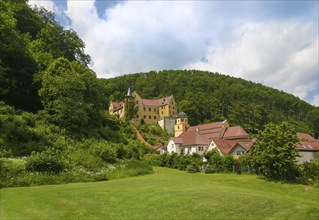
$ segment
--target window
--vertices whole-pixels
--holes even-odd
[[[143,107],[143,110],[146,111],[146,107]]]
[[[181,122],[184,122],[184,119],[182,117]]]
[[[161,111],[162,116],[163,115],[163,111]]]
[[[146,116],[144,114],[143,118],[146,119]]]
[[[236,151],[236,155],[244,155],[245,152],[240,150],[238,151]]]
[[[180,126],[178,126],[178,129],[180,129]]]
[[[154,112],[156,112],[156,108],[154,108]]]
[[[172,144],[172,149],[174,149],[174,144]]]
[[[151,112],[151,108],[149,108],[149,112]]]
[[[204,147],[203,146],[199,146],[198,149],[198,151],[204,151]]]
[[[139,115],[136,115],[136,118],[139,118]]]
[[[151,119],[151,116],[149,116],[149,119]]]
[[[154,119],[156,119],[156,116],[154,116]]]

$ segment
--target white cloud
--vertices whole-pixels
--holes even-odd
[[[287,22],[250,22],[236,29],[237,37],[229,44],[209,47],[206,54],[207,62],[196,62],[186,66],[190,68],[217,71],[261,83],[296,95],[303,99],[307,96],[308,92],[312,91],[318,87],[318,38],[311,26],[299,23]]]
[[[318,87],[318,34],[317,23],[308,23],[303,20],[293,19],[281,20],[277,18],[261,19],[266,13],[261,13],[255,10],[253,2],[242,2],[233,7],[235,3],[211,1],[126,1],[106,9],[104,18],[99,17],[93,1],[76,1],[68,0],[66,14],[71,20],[71,28],[75,30],[86,44],[86,51],[92,58],[92,67],[99,77],[111,77],[123,74],[153,70],[172,69],[200,69],[232,75],[264,84],[296,95],[303,99],[307,98],[310,103],[309,94]],[[57,10],[52,1],[29,1],[45,5],[46,8]]]
[[[100,77],[108,77],[119,74],[162,69],[181,68],[188,62],[194,61],[203,55],[205,51],[205,40],[203,36],[203,29],[195,9],[192,2],[185,2],[181,4],[177,2],[162,2],[132,1],[126,2],[108,10],[107,13],[107,20],[103,20],[98,17],[93,2],[86,1],[80,2],[68,1],[68,9],[67,13],[70,17],[72,21],[72,26],[80,35],[86,43],[86,50],[91,56],[94,62],[93,69],[98,73]]]
[[[29,0],[28,4],[31,6],[34,6],[43,7],[48,10],[54,12],[58,13],[58,9],[57,7],[54,3],[53,0]]]

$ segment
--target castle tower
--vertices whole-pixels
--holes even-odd
[[[182,112],[180,112],[177,116],[177,117],[174,128],[175,132],[175,137],[177,137],[187,130],[190,126],[188,122],[188,118],[186,113]]]
[[[127,94],[125,97],[124,102],[124,119],[125,121],[129,121],[134,117],[135,113],[135,108],[134,97],[133,97],[131,92],[131,88],[129,86]]]

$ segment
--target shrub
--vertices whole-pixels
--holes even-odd
[[[100,142],[95,145],[97,146],[94,146],[94,150],[93,150],[96,155],[101,158],[104,162],[108,163],[112,163],[111,164],[116,162],[116,157],[117,153],[115,148],[111,145],[106,142]]]
[[[28,171],[35,172],[46,172],[59,173],[63,171],[65,167],[65,165],[62,159],[59,151],[52,148],[49,148],[44,151],[40,153],[38,152],[32,152],[32,154],[27,158],[27,162],[26,167]]]
[[[64,153],[67,162],[66,167],[69,169],[73,169],[77,167],[81,167],[87,170],[94,172],[96,172],[102,168],[105,164],[105,162],[99,157],[88,150],[84,149],[78,148],[69,147]]]
[[[232,155],[227,155],[223,157],[222,160],[223,168],[223,172],[233,172],[233,167],[235,163],[235,161],[236,161]]]
[[[116,165],[115,169],[106,175],[108,179],[113,179],[129,177],[142,175],[154,173],[152,168],[148,163],[147,161],[130,160],[128,161],[124,161]]]
[[[186,171],[189,173],[195,173],[200,171],[199,167],[196,163],[192,163],[188,165],[187,166]]]
[[[215,171],[214,172],[218,173],[223,171],[223,160],[222,156],[218,154],[215,154],[210,157],[210,161],[209,164],[213,167],[211,168]]]
[[[113,167],[106,168],[102,168],[96,172],[89,171],[81,167],[77,167],[76,169],[70,171],[64,172],[58,174],[50,173],[40,173],[36,172],[32,173],[30,172],[26,172],[21,175],[0,182],[0,187],[18,187],[33,186],[40,185],[57,184],[77,182],[86,182],[103,181],[108,180],[107,174]]]
[[[208,174],[215,173],[216,172],[212,165],[210,165],[208,164],[204,171],[207,175]]]
[[[159,166],[159,158],[162,156],[158,154],[146,154],[145,156],[144,154],[143,160],[147,161],[149,165],[154,166]]]
[[[26,172],[26,162],[24,159],[8,158],[0,158],[0,180],[3,181],[8,180],[6,179],[14,178]]]
[[[179,164],[178,169],[180,170],[184,170],[184,172],[187,168],[187,165],[191,164],[190,163],[189,157],[186,155],[181,155],[179,159]]]
[[[319,159],[316,159],[309,162],[300,165],[300,173],[301,175],[298,180],[302,183],[305,184],[309,185],[313,185],[317,187],[319,187]]]

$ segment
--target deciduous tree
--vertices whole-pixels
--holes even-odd
[[[276,125],[272,123],[267,124],[262,132],[259,133],[258,137],[258,141],[251,149],[247,155],[246,161],[250,167],[258,173],[262,174],[268,178],[275,179],[287,179],[292,172],[295,166],[295,161],[298,154],[297,150],[295,145],[298,141],[295,130],[289,126],[288,122],[283,122],[282,124]]]

